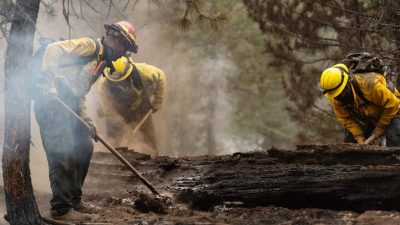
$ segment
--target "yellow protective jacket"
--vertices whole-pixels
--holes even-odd
[[[76,39],[55,42],[48,45],[44,54],[42,62],[42,76],[47,76],[48,79],[54,80],[56,84],[61,83],[70,89],[70,93],[80,99],[81,115],[82,118],[89,118],[86,105],[85,96],[89,91],[91,86],[97,79],[92,74],[92,72],[95,68],[98,62],[104,58],[104,48],[100,40],[95,40],[88,38],[80,38]]]
[[[348,108],[335,99],[330,99],[330,102],[334,109],[338,121],[345,127],[355,136],[359,136],[364,135],[364,131],[361,125],[354,117],[354,112],[358,112],[365,122],[366,121],[371,122],[376,127],[384,130],[390,122],[393,117],[398,113],[400,102],[398,98],[400,94],[396,88],[394,93],[386,87],[386,80],[381,74],[370,72],[370,73],[360,74],[355,74],[354,76],[365,98],[369,103],[363,101],[360,96],[357,95],[353,85],[352,88],[354,99],[354,103],[347,106]]]
[[[117,82],[110,81],[104,76],[99,79],[99,91],[101,95],[101,106],[103,113],[107,113],[114,109],[124,114],[130,111],[135,111],[143,101],[154,95],[154,99],[151,104],[153,108],[158,110],[161,109],[166,88],[166,77],[164,72],[158,68],[144,63],[135,63],[130,60],[130,63],[135,67],[132,73],[125,81]],[[141,89],[132,84],[132,78],[135,68],[140,76],[143,88]],[[105,70],[106,74],[109,71]]]

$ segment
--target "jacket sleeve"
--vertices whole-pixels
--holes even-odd
[[[61,63],[68,63],[68,60],[71,60],[71,58],[78,57],[89,56],[94,54],[96,50],[96,43],[92,39],[88,38],[82,38],[78,39],[68,40],[63,41],[55,42],[51,44],[47,47],[43,57],[42,64],[42,70],[53,76],[54,70],[56,70]]]
[[[361,127],[355,120],[351,118],[351,116],[350,112],[337,101],[333,99],[334,100],[330,100],[332,106],[335,112],[336,117],[339,122],[348,130],[352,133],[354,137],[357,136],[363,136],[364,134],[364,132]]]
[[[398,113],[399,109],[399,99],[387,88],[385,83],[382,82],[384,81],[379,81],[375,83],[374,87],[371,91],[370,95],[369,95],[371,103],[372,103],[383,109],[377,123],[376,127],[384,130],[390,122],[393,117]]]
[[[148,66],[147,68],[141,71],[142,72],[141,74],[145,82],[150,82],[154,84],[155,85],[154,92],[154,99],[152,103],[152,107],[157,110],[161,109],[161,108],[163,101],[164,95],[166,88],[166,77],[165,73],[161,70],[157,68],[152,66]]]

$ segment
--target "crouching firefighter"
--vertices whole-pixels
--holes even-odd
[[[387,147],[400,146],[400,137],[399,92],[392,83],[387,81],[383,75],[385,71],[380,60],[367,53],[349,55],[343,62],[346,64],[338,64],[328,69],[324,70],[320,78],[320,85],[322,92],[329,100],[335,112],[337,120],[346,128],[345,133],[344,142],[349,143],[370,144],[385,134]]]
[[[166,78],[163,71],[153,66],[143,63],[133,63],[130,57],[125,56],[113,62],[113,68],[105,70],[105,76],[101,77],[99,81],[100,105],[98,112],[99,116],[106,118],[108,135],[113,138],[117,145],[121,146],[124,136],[128,141],[132,139],[132,131],[150,110],[154,113],[161,109],[166,86]],[[145,121],[139,130],[142,134],[144,142],[148,148],[140,150],[150,153],[154,158],[158,152],[154,127],[151,114]],[[127,125],[128,129],[122,130]],[[153,100],[149,99],[153,96]]]
[[[97,207],[82,202],[82,189],[89,166],[93,151],[93,145],[91,137],[96,137],[96,126],[88,114],[85,100],[85,96],[93,84],[106,67],[110,66],[112,61],[118,59],[128,51],[137,52],[135,29],[130,23],[124,21],[105,26],[106,35],[99,39],[82,38],[51,43],[44,49],[39,49],[34,57],[40,61],[38,68],[32,70],[42,70],[36,74],[35,86],[35,100],[34,109],[36,118],[40,128],[42,143],[46,153],[49,167],[49,174],[52,192],[51,207],[51,217],[59,220],[78,221],[86,221],[91,219],[90,214],[97,212]],[[57,99],[62,101],[92,127],[90,131],[77,121],[75,117],[59,103]]]

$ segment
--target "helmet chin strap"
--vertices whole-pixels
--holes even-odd
[[[108,44],[106,44],[104,40],[105,38],[103,35],[101,41],[104,47],[105,51],[104,62],[105,60],[106,66],[110,68],[110,73],[112,74],[115,70],[114,66],[112,62],[113,61],[117,60],[118,58],[115,56],[114,51]],[[130,57],[130,54],[127,50],[124,55],[128,58]]]
[[[106,66],[110,68],[110,73],[112,73],[116,70],[115,69],[112,63],[114,57],[114,53],[113,49],[108,46],[105,42],[104,40],[104,36],[103,36],[101,41],[104,47],[105,51],[104,62],[105,60]]]

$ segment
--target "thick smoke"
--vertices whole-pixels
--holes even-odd
[[[201,47],[194,47],[189,43],[176,43],[175,37],[181,32],[171,18],[162,19],[172,15],[164,12],[163,8],[140,0],[133,12],[129,9],[124,12],[121,6],[117,11],[114,6],[109,13],[106,6],[100,2],[93,3],[98,13],[87,7],[84,8],[84,18],[80,14],[70,17],[71,28],[69,29],[63,16],[60,2],[54,5],[56,16],[46,14],[42,6],[39,15],[34,47],[38,48],[38,40],[42,35],[56,40],[81,37],[100,38],[104,33],[103,24],[123,20],[131,21],[137,28],[147,24],[137,32],[139,48],[138,54],[131,56],[135,62],[144,62],[162,69],[167,75],[167,91],[162,110],[154,114],[154,118],[158,142],[159,155],[181,156],[188,155],[219,154],[253,150],[257,145],[241,139],[233,134],[231,124],[234,108],[228,98],[227,89],[227,74],[234,73],[235,67],[221,47],[219,52],[211,56],[203,57]],[[32,112],[32,131],[31,166],[33,185],[36,190],[50,192],[47,161],[41,142],[38,126]],[[97,111],[99,95],[95,83],[88,96],[88,108],[90,114],[97,124],[101,134],[105,136],[105,121],[97,116]],[[140,152],[151,153],[140,140],[140,135],[133,137],[125,134],[123,145]],[[0,82],[4,79],[3,68],[6,45],[5,40],[0,40]],[[4,130],[4,111],[0,110],[0,130]],[[107,151],[100,143],[95,143],[95,151]],[[4,95],[0,92],[0,108],[2,108]],[[3,82],[0,83],[0,91],[3,90]],[[121,128],[125,133],[129,133],[125,128]],[[4,140],[2,134],[0,140]],[[2,186],[2,174],[0,180]]]
[[[39,16],[34,46],[38,48],[38,40],[42,35],[56,40],[81,37],[100,38],[104,32],[103,24],[123,20],[131,21],[137,27],[144,25],[138,32],[139,53],[133,56],[133,60],[137,62],[144,62],[159,67],[166,73],[168,82],[166,97],[161,111],[154,115],[159,148],[159,155],[172,155],[172,156],[227,153],[234,148],[233,139],[228,135],[230,114],[229,102],[224,92],[225,78],[219,75],[225,70],[230,70],[234,67],[222,53],[216,58],[204,58],[193,64],[192,58],[197,56],[198,51],[179,51],[189,48],[189,44],[176,44],[169,34],[172,30],[175,34],[181,32],[175,24],[167,24],[159,18],[163,8],[150,4],[140,2],[132,13],[127,10],[120,14],[121,9],[112,8],[107,19],[108,10],[101,2],[94,6],[99,13],[95,12],[88,8],[84,8],[84,18],[70,17],[71,30],[69,29],[63,16],[60,3],[55,5],[55,16],[46,14],[42,6]],[[195,84],[193,79],[200,79],[200,85],[205,85],[206,89],[209,82],[216,84],[211,92],[216,100],[213,115],[210,122],[214,127],[213,134],[217,151],[209,152],[201,142],[195,140],[205,137],[182,140],[177,139],[176,130],[186,130],[195,136],[199,134],[197,126],[201,126],[207,120],[208,114],[207,103],[209,96],[199,96],[193,95],[191,85]],[[33,113],[32,115],[32,141],[31,154],[32,176],[34,187],[39,190],[50,191],[49,187],[47,162],[40,138],[40,134]],[[100,134],[105,134],[104,120],[98,118],[96,113],[98,96],[95,83],[88,97],[89,112],[99,126]],[[146,147],[140,143],[140,134],[134,138],[126,136],[123,144],[138,151],[147,152]],[[0,65],[3,69],[6,42],[2,40],[0,49],[1,55]],[[194,112],[189,109],[201,104],[200,110]],[[96,143],[95,150],[105,150],[100,144]],[[3,111],[1,111],[1,125],[3,125]],[[4,79],[2,68],[0,80]],[[204,77],[198,78],[193,78],[199,74]],[[1,91],[0,98],[5,97]],[[202,151],[195,151],[195,149],[202,149]]]

